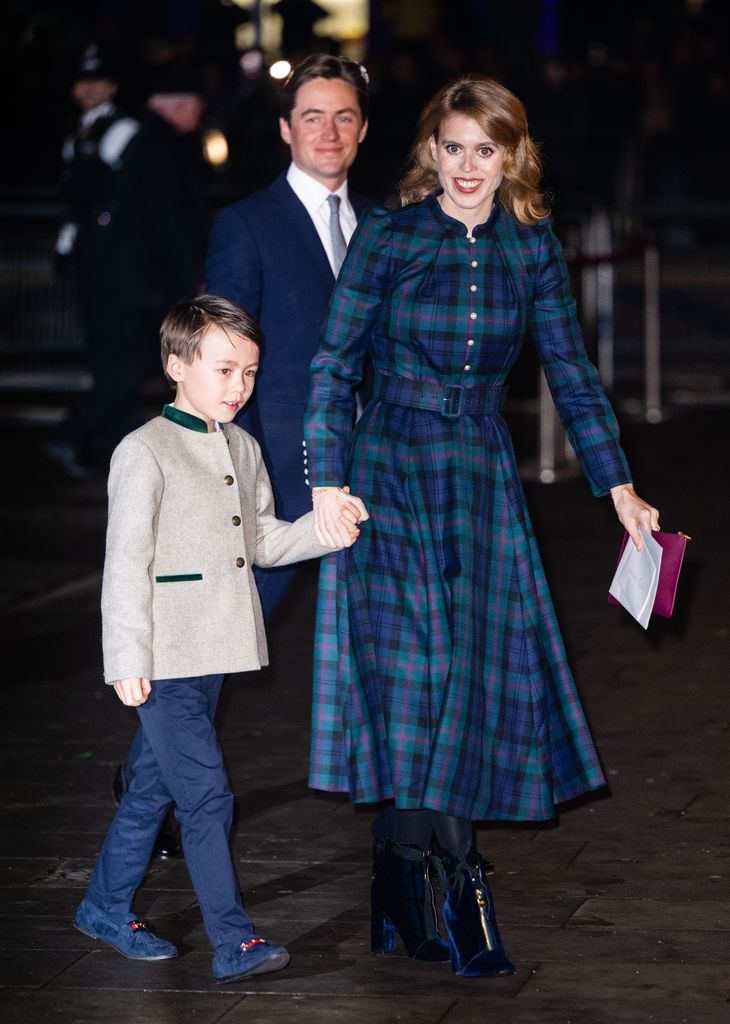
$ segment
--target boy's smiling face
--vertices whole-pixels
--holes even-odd
[[[211,326],[202,339],[199,355],[188,364],[175,354],[169,354],[166,369],[169,377],[176,382],[177,390],[174,407],[205,421],[209,431],[215,430],[215,422],[231,422],[252,395],[259,359],[259,347],[245,336],[225,332],[222,328]]]

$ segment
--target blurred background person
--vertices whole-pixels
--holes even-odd
[[[169,69],[154,83],[138,127],[121,154],[115,172],[115,203],[104,219],[113,235],[103,259],[97,259],[93,276],[103,297],[104,330],[99,332],[93,367],[93,389],[80,401],[69,422],[62,427],[58,437],[49,441],[48,450],[75,477],[103,468],[118,441],[142,422],[140,398],[145,384],[158,363],[158,328],[167,309],[179,299],[196,294],[202,281],[208,219],[202,153],[198,131],[205,108],[202,89],[193,73]]]
[[[116,218],[118,174],[123,153],[140,126],[136,120],[123,114],[115,101],[119,86],[119,75],[109,56],[94,43],[83,52],[71,89],[71,95],[80,112],[76,128],[64,141],[62,152],[61,196],[68,205],[72,218],[61,226],[56,243],[58,265],[65,271],[72,264],[76,277],[78,299],[88,363],[94,379],[102,373],[108,350],[108,310],[117,284],[107,269],[118,242]],[[83,452],[89,428],[88,417],[93,407],[86,396],[70,412],[56,436],[48,444],[48,452],[72,478],[81,478],[89,473],[83,462]]]

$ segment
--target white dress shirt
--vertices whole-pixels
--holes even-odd
[[[336,191],[332,192],[325,186],[304,172],[292,161],[287,172],[287,180],[292,189],[305,207],[315,227],[332,269],[335,274],[334,259],[330,234],[330,209],[327,198],[332,194],[340,196],[340,221],[344,237],[348,244],[356,226],[357,218],[348,197],[348,185],[346,180]]]

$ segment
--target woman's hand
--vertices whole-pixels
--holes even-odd
[[[318,488],[313,489],[314,522],[316,535],[322,545],[336,549],[352,546],[359,536],[359,523],[368,519],[369,515],[361,499],[350,494],[350,488],[346,486],[341,488],[336,487]]]
[[[643,542],[639,529],[639,525],[651,530],[659,530],[659,511],[635,494],[633,484],[624,484],[611,488],[610,492],[618,518],[629,534],[637,549],[641,551],[643,547]]]
[[[113,685],[116,693],[122,702],[127,706],[136,707],[146,702],[151,691],[151,684],[149,679],[138,677],[115,681]]]

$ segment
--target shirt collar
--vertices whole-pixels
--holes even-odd
[[[178,409],[171,404],[166,404],[163,408],[161,416],[181,426],[197,432],[208,433],[208,427],[204,420],[182,410]],[[220,424],[216,422],[215,426],[217,431],[222,429]]]
[[[317,211],[327,200],[330,195],[339,195],[344,203],[348,203],[348,183],[346,179],[340,187],[333,192],[321,183],[300,169],[295,163],[291,162],[287,174],[287,181],[296,195],[310,213]]]

